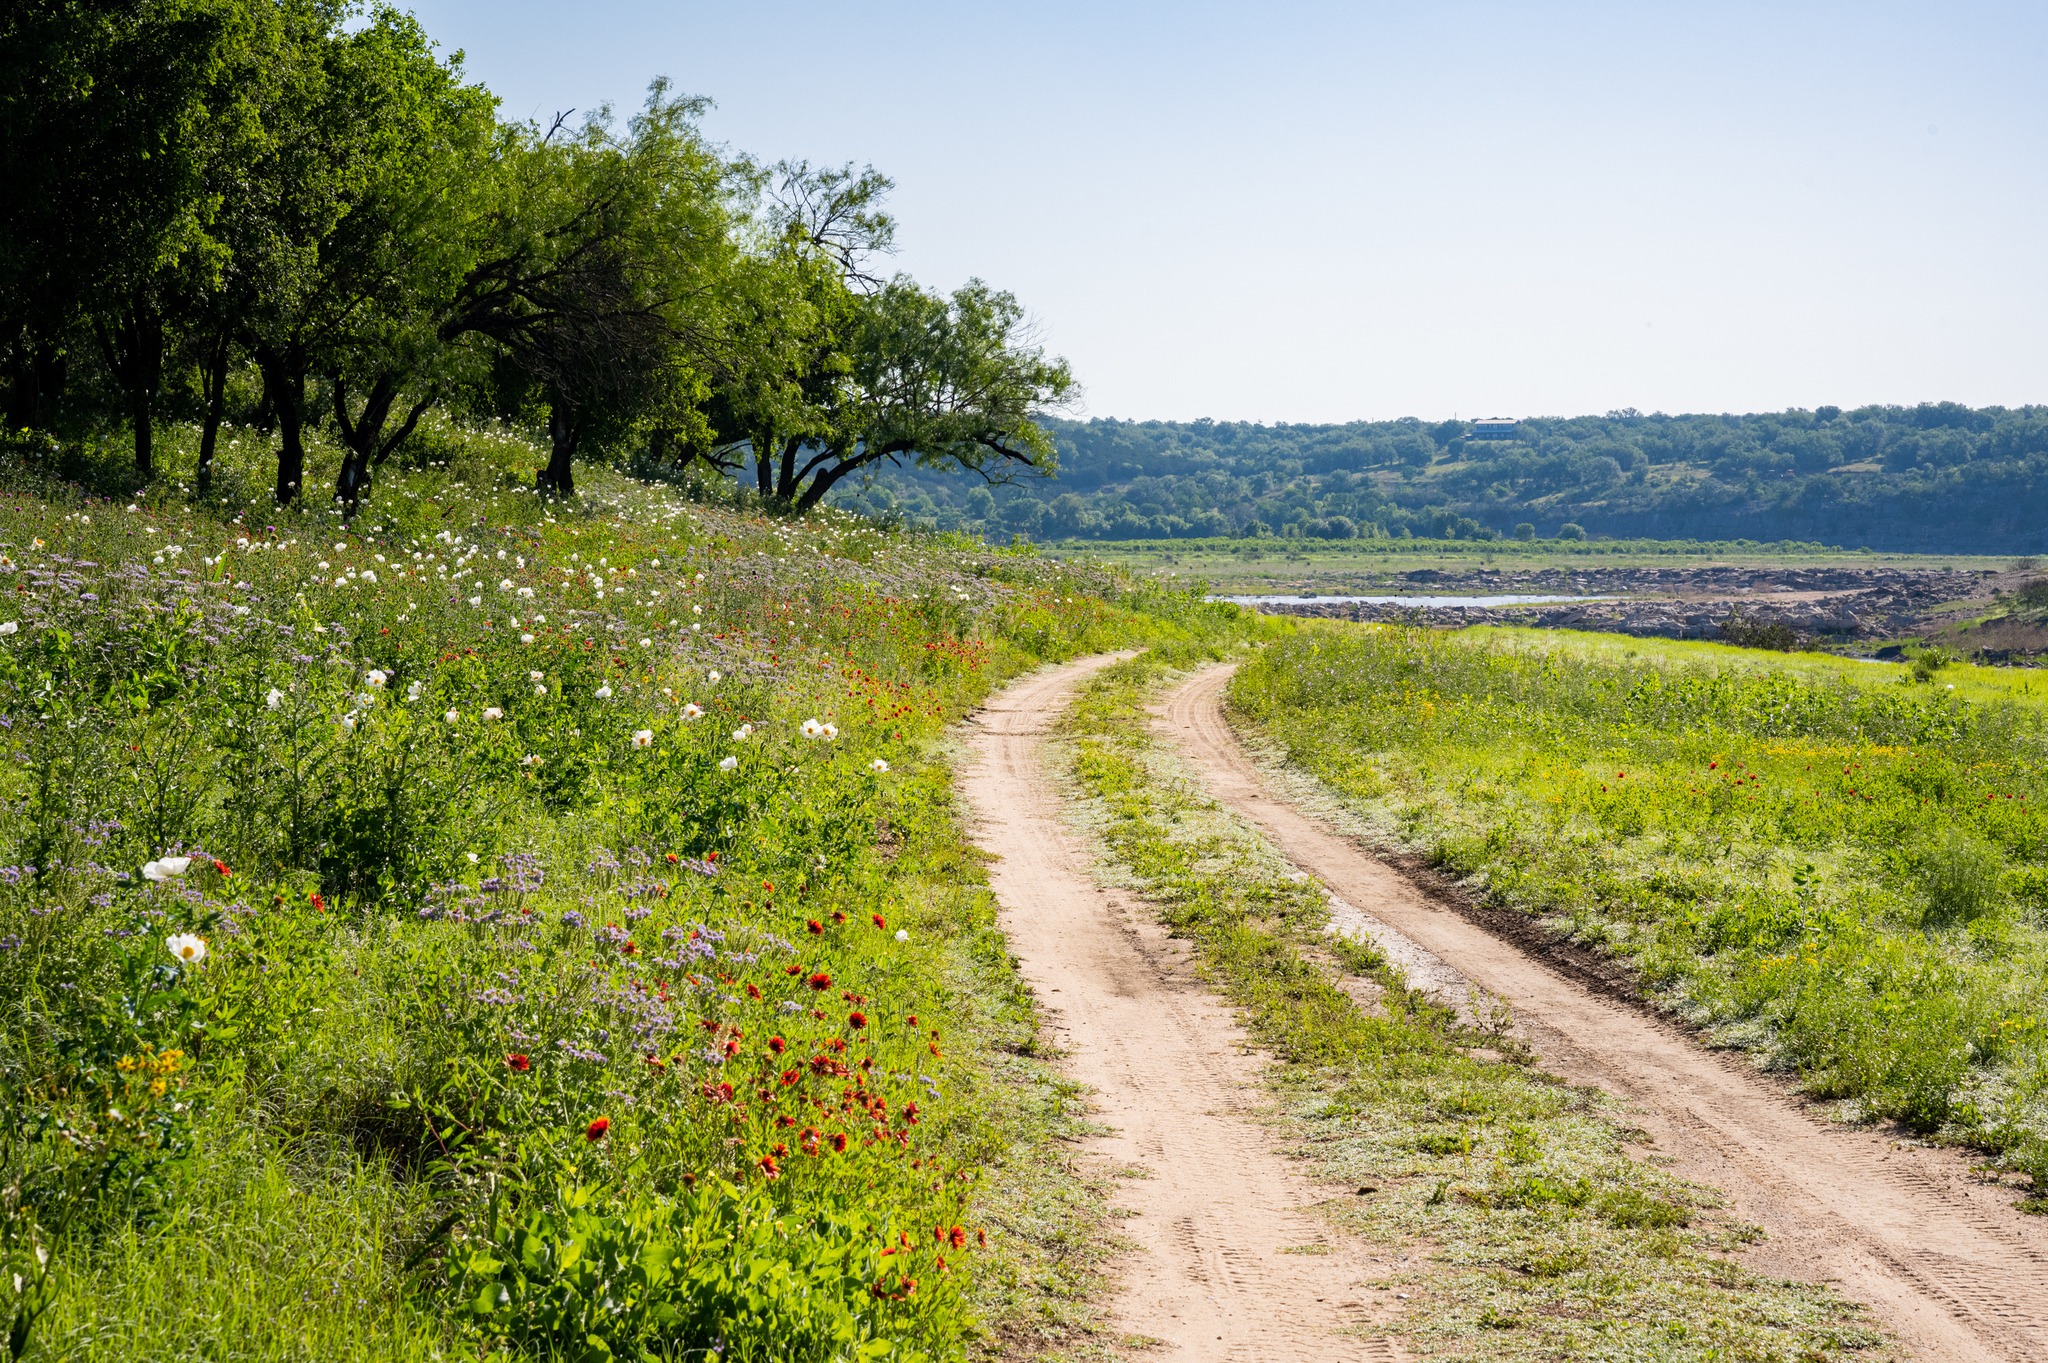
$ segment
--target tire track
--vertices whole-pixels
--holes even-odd
[[[2048,1227],[2023,1216],[1971,1177],[1961,1156],[1826,1124],[1736,1056],[1704,1050],[1679,1028],[1554,968],[1450,909],[1379,859],[1272,793],[1222,716],[1221,695],[1234,669],[1228,665],[1201,672],[1171,692],[1160,710],[1167,730],[1220,802],[1266,832],[1296,865],[1373,923],[1372,934],[1393,933],[1478,988],[1508,1000],[1525,1039],[1547,1067],[1577,1082],[1596,1084],[1631,1102],[1672,1172],[1723,1192],[1738,1215],[1765,1228],[1767,1241],[1749,1256],[1754,1267],[1784,1276],[1831,1283],[1865,1305],[1923,1358],[1961,1363],[2040,1363],[2048,1358]]]
[[[1309,1207],[1329,1194],[1302,1178],[1252,1112],[1262,1098],[1256,1064],[1227,1006],[1196,982],[1180,950],[1142,904],[1096,886],[1087,874],[1092,858],[1060,821],[1060,800],[1045,766],[1044,734],[1078,682],[1115,658],[1102,656],[1024,679],[996,697],[971,722],[972,761],[960,778],[976,842],[995,857],[989,876],[1001,906],[1001,924],[1066,1059],[1067,1072],[1092,1088],[1098,1116],[1114,1133],[1089,1143],[1110,1167],[1140,1171],[1119,1185],[1120,1230],[1140,1247],[1128,1262],[1109,1323],[1117,1335],[1157,1341],[1157,1355],[1190,1363],[1314,1360],[1403,1363],[1407,1355],[1394,1341],[1338,1333],[1374,1321],[1368,1281],[1378,1274],[1355,1246],[1331,1236]],[[1287,1252],[1316,1244],[1319,1253]]]

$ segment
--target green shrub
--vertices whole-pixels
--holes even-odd
[[[2002,882],[2007,868],[2004,859],[1995,847],[1967,829],[1946,826],[1937,832],[1918,855],[1916,871],[1924,901],[1923,923],[1933,928],[1972,922],[1998,908],[2002,902]]]

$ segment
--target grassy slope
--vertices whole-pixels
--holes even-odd
[[[17,463],[0,470],[7,632],[0,640],[0,1169],[5,1253],[29,1290],[0,1296],[0,1313],[37,1308],[30,1357],[220,1359],[466,1358],[498,1347],[577,1358],[646,1346],[663,1355],[724,1340],[727,1358],[870,1353],[908,1358],[1058,1338],[1088,1277],[1093,1196],[1049,1151],[1078,1118],[1072,1093],[1032,1055],[1036,1020],[994,928],[993,905],[952,810],[943,729],[1003,679],[1044,661],[1126,643],[1229,635],[1236,615],[966,542],[902,539],[835,517],[794,525],[720,509],[593,470],[578,503],[548,504],[519,489],[536,454],[517,439],[438,431],[432,467],[388,471],[359,521],[267,507],[257,441],[231,444],[210,505],[175,485],[107,502]],[[164,939],[189,930],[211,943],[203,965],[179,967]],[[182,876],[144,881],[141,863],[177,851],[194,859]],[[812,717],[837,725],[836,739],[804,737]]]
[[[1236,710],[1396,844],[1415,847],[1498,898],[1633,963],[1653,995],[1730,1043],[1753,1047],[1853,1116],[1898,1117],[1923,1131],[1985,1146],[2039,1196],[2048,1183],[2048,738],[2037,675],[1953,666],[1928,685],[1904,684],[1906,669],[1815,657],[1749,653],[1720,646],[1519,631],[1310,630],[1253,661],[1232,686]]]
[[[1758,1279],[1725,1256],[1754,1232],[1716,1210],[1712,1193],[1683,1183],[1626,1154],[1626,1118],[1595,1092],[1573,1089],[1523,1065],[1487,1058],[1498,1037],[1462,1028],[1450,1014],[1407,992],[1399,973],[1369,949],[1323,935],[1329,909],[1317,887],[1294,877],[1259,836],[1224,814],[1148,733],[1145,705],[1175,663],[1193,662],[1197,651],[1163,649],[1107,671],[1086,690],[1065,725],[1071,771],[1088,797],[1114,873],[1134,879],[1175,931],[1193,941],[1203,966],[1281,1062],[1269,1071],[1285,1124],[1317,1176],[1374,1190],[1326,1209],[1341,1224],[1383,1248],[1417,1256],[1378,1285],[1414,1295],[1401,1328],[1425,1357],[1450,1359],[1817,1360],[1887,1358],[1889,1350],[1852,1308],[1826,1290]],[[1376,1012],[1363,1012],[1341,986],[1348,973],[1385,989]]]

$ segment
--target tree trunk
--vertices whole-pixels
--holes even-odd
[[[161,318],[150,299],[138,292],[130,297],[116,315],[111,328],[101,319],[94,320],[93,329],[112,376],[122,391],[132,423],[136,472],[145,479],[153,476],[153,410],[162,375],[164,352],[164,330]]]
[[[752,440],[756,461],[757,486],[760,497],[765,501],[773,499],[774,487],[772,473],[774,442],[771,435],[758,434]]]
[[[224,418],[225,390],[232,344],[230,336],[224,328],[215,334],[208,353],[206,367],[202,377],[205,408],[196,475],[196,484],[201,496],[210,493],[219,430]]]
[[[845,459],[819,470],[794,504],[795,513],[801,515],[813,508],[839,480],[856,469],[873,462],[881,457],[881,452],[865,453]]]
[[[295,350],[285,353],[265,346],[258,351],[258,362],[264,375],[265,404],[274,414],[280,437],[277,475],[274,494],[277,504],[288,505],[299,499],[304,479],[304,455],[303,434],[306,366]]]
[[[134,438],[135,468],[139,477],[146,480],[153,477],[153,394],[141,391],[129,393],[130,413]]]
[[[344,455],[336,486],[336,498],[341,501],[346,515],[353,515],[370,481],[370,461],[376,449],[395,394],[395,385],[388,376],[380,376],[364,399],[360,419],[352,421],[349,414],[345,379],[338,373],[330,376],[338,432],[344,447]]]
[[[384,433],[399,394],[399,378],[393,374],[380,375],[364,399],[360,415],[352,421],[349,415],[345,380],[338,374],[331,377],[337,426],[346,451],[335,493],[352,516],[372,485],[374,468],[381,465],[410,436],[424,412],[437,400],[438,390],[432,390],[411,407],[397,430],[387,438]]]
[[[536,482],[539,489],[563,496],[571,496],[574,492],[572,466],[573,457],[580,438],[579,423],[558,404],[551,404],[549,421],[550,455],[548,465],[538,473]]]
[[[776,496],[779,501],[785,504],[792,503],[796,496],[798,478],[796,460],[802,444],[802,438],[793,436],[786,439],[783,444]]]

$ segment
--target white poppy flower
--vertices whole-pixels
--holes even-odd
[[[171,954],[183,964],[196,965],[202,962],[208,953],[207,941],[195,934],[183,933],[166,938],[166,945]]]
[[[376,584],[378,580],[374,570],[366,570],[361,571],[360,578],[361,581],[374,585]]]
[[[503,717],[503,710],[499,707],[492,706],[485,709],[482,713],[482,717],[485,721],[494,722]]]
[[[451,708],[445,712],[444,717],[445,722],[451,725],[458,723],[460,719],[460,713],[458,709]]]
[[[407,701],[417,701],[424,692],[424,680],[416,680],[407,687],[406,695]]]
[[[357,716],[352,712],[341,716],[339,722],[346,731],[353,732],[357,724]]]
[[[633,747],[643,749],[651,747],[654,735],[651,729],[642,729],[635,732],[632,736]]]
[[[642,637],[639,641],[639,645],[644,648],[651,646],[652,642],[651,638]]]
[[[528,754],[522,760],[521,764],[530,767],[537,767],[542,764],[542,759],[538,755]]]
[[[468,604],[473,608],[480,607],[482,600],[482,596],[473,596],[468,599]]]
[[[9,620],[10,621],[0,622],[0,635],[12,635],[18,632],[19,626],[17,621]]]
[[[717,764],[719,770],[729,772],[736,770],[739,760],[734,756],[728,755]]]
[[[607,683],[598,687],[594,694],[599,700],[608,700],[614,694],[611,686]]]
[[[898,929],[895,935],[895,940],[900,943],[907,943],[909,939],[909,935],[906,930]]]
[[[532,645],[536,640],[536,636],[530,632],[521,633],[520,640],[523,644]]]
[[[822,737],[826,727],[815,718],[809,718],[801,726],[801,732],[805,737],[815,739]]]
[[[821,726],[821,737],[827,741],[835,741],[839,735],[836,725],[828,723]]]
[[[273,687],[265,694],[265,701],[267,708],[274,710],[278,709],[285,694],[280,689]]]
[[[502,579],[499,585],[500,591],[511,591],[514,585],[511,579]]]
[[[381,688],[387,684],[389,678],[385,671],[377,669],[371,669],[366,673],[365,680],[368,685]]]
[[[542,698],[548,694],[548,688],[543,684],[537,684],[534,688],[534,694]]]
[[[732,740],[738,742],[746,741],[754,734],[754,726],[750,723],[745,723],[731,735]]]
[[[191,858],[184,856],[174,856],[151,861],[142,866],[142,873],[145,879],[155,883],[160,883],[183,875],[190,866]]]
[[[517,595],[525,599],[532,599],[534,593],[532,587],[520,587],[517,592]]]
[[[722,679],[722,675],[718,670],[713,670],[708,673],[707,679],[709,683],[716,684]]]
[[[890,769],[888,762],[883,759],[877,758],[870,762],[870,769],[878,773],[887,773]]]
[[[538,670],[529,670],[529,680],[532,682],[541,682],[544,678],[544,674]]]
[[[702,718],[705,713],[702,707],[694,703],[688,703],[683,707],[682,714],[686,720],[694,721]]]

